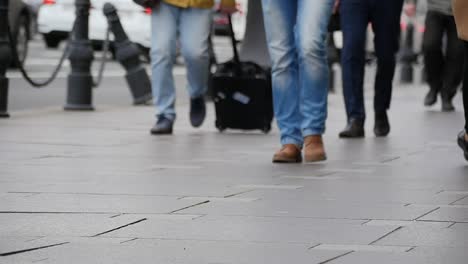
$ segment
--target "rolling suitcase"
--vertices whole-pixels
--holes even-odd
[[[222,132],[226,129],[254,130],[258,129],[266,133],[270,132],[273,115],[272,92],[270,71],[253,62],[241,62],[239,58],[236,41],[232,27],[231,17],[229,16],[230,33],[234,54],[234,58],[228,62],[218,65],[216,72],[211,77],[211,84],[213,91],[213,100],[215,105],[216,119],[215,125],[218,130]]]

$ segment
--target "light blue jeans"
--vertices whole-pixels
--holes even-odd
[[[173,65],[175,60],[177,43],[177,39],[179,39],[180,48],[186,64],[187,70],[188,91],[191,98],[199,97],[204,95],[207,89],[209,72],[209,48],[208,44],[212,20],[212,13],[211,9],[188,8],[181,8],[167,4],[162,1],[159,7],[154,9],[152,13],[152,45],[151,49],[152,67],[152,86],[154,101],[158,116],[163,116],[172,120],[176,119],[175,104],[176,97],[173,73]]]
[[[334,0],[262,0],[268,46],[272,62],[272,73],[274,110],[281,136],[281,144],[294,144],[301,147],[303,143],[303,138],[312,135],[322,135],[325,130],[325,124],[327,116],[327,105],[329,70],[328,70],[326,37],[328,24]]]

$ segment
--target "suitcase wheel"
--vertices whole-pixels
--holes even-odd
[[[271,124],[265,124],[262,130],[262,131],[264,134],[268,134],[270,132],[271,128]]]
[[[217,120],[216,119],[215,125],[219,132],[221,132],[221,133],[226,130],[226,127],[223,125]]]

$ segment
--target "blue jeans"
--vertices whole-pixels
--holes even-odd
[[[272,65],[273,97],[275,115],[281,135],[281,144],[294,144],[302,147],[304,137],[312,135],[320,135],[324,133],[327,114],[328,81],[329,75],[326,44],[327,28],[334,0],[262,0],[266,33]]]
[[[364,83],[365,57],[365,43],[368,24],[371,23],[375,36],[374,43],[377,60],[377,72],[375,82],[374,110],[378,113],[385,112],[390,107],[392,92],[392,84],[394,76],[396,62],[395,55],[399,47],[400,22],[403,0],[342,0],[340,5],[341,23],[343,33],[344,43],[342,59],[343,89],[348,119],[354,119],[365,120],[366,115],[365,111],[363,87]]]
[[[158,115],[173,120],[176,118],[175,107],[175,90],[173,72],[173,66],[176,54],[177,39],[179,39],[181,51],[186,63],[187,71],[188,91],[191,98],[199,97],[204,95],[207,89],[209,72],[209,48],[208,44],[212,20],[212,13],[210,9],[188,8],[184,9],[161,2],[160,6],[152,11],[152,45],[151,49],[152,65],[152,85],[154,101]]]

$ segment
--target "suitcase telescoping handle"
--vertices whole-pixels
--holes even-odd
[[[237,42],[233,28],[232,17],[229,13],[228,15],[229,27],[229,32],[232,44],[233,49],[234,57],[233,59],[237,69],[236,69],[239,73],[241,69],[241,64],[237,47]]]

